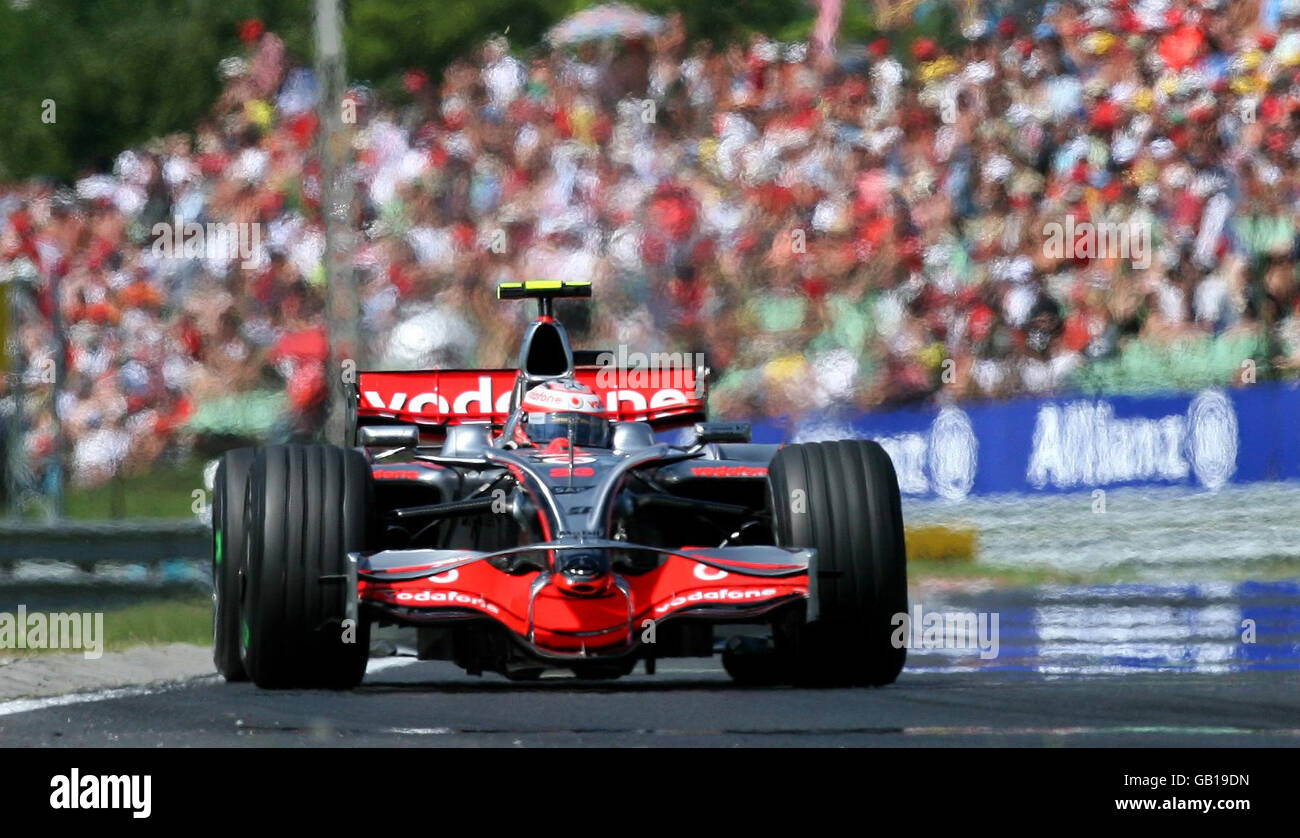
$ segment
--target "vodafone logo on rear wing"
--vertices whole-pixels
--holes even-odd
[[[358,417],[377,417],[437,425],[477,422],[504,423],[508,418],[510,401],[517,375],[515,369],[360,372]],[[690,369],[679,371],[681,387],[618,387],[600,386],[611,377],[599,375],[599,369],[579,367],[575,372],[576,378],[601,397],[606,417],[623,421],[648,421],[659,427],[670,427],[695,421],[706,414],[706,398],[696,393],[695,371]]]

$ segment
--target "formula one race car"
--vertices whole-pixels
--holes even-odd
[[[904,539],[898,483],[891,462],[879,444],[863,440],[780,445],[752,444],[748,424],[706,421],[707,368],[690,355],[575,352],[552,310],[555,297],[590,297],[589,282],[535,281],[499,285],[500,299],[538,299],[540,313],[524,334],[517,370],[361,372],[350,394],[349,441],[357,447],[283,445],[228,451],[217,470],[213,513],[215,666],[229,680],[251,678],[259,687],[353,687],[365,674],[371,623],[415,626],[420,658],[450,660],[474,675],[490,670],[521,681],[563,668],[582,678],[619,678],[643,660],[648,673],[661,657],[713,655],[716,635],[725,668],[739,682],[755,684],[884,685],[897,679],[906,650],[893,641],[893,616],[907,611]],[[676,429],[677,445],[659,440],[655,434]]]

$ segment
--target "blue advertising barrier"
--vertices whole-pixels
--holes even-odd
[[[1263,383],[1237,389],[1140,396],[1036,398],[915,408],[797,421],[765,421],[754,424],[754,442],[808,441],[845,438],[869,438],[878,440],[892,457],[904,495],[958,499],[971,495],[1056,493],[1125,486],[1178,485],[1216,490],[1229,483],[1300,479],[1300,388],[1291,383]]]

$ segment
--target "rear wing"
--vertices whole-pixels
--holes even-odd
[[[445,426],[468,423],[503,425],[509,418],[520,373],[511,369],[452,370],[359,372],[353,395],[358,425],[403,422],[420,424],[423,433],[435,434]],[[707,368],[693,363],[695,355],[660,353],[648,356],[649,363],[629,366],[616,366],[614,353],[575,353],[581,361],[597,360],[609,363],[577,363],[574,369],[575,377],[603,399],[607,418],[622,421],[646,421],[659,430],[688,426],[707,419]]]

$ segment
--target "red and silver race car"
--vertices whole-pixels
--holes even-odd
[[[895,470],[879,444],[861,440],[780,445],[752,444],[747,424],[707,422],[706,368],[688,356],[633,357],[573,350],[552,309],[556,297],[590,297],[588,282],[538,281],[500,285],[499,298],[536,298],[541,312],[524,334],[517,369],[361,372],[351,395],[350,448],[328,445],[282,445],[227,451],[217,470],[213,516],[214,658],[226,680],[250,678],[260,687],[355,687],[365,672],[372,623],[416,627],[421,658],[450,660],[474,675],[490,670],[521,681],[561,668],[584,678],[615,678],[664,657],[721,655],[728,673],[746,683],[881,685],[896,680],[906,651],[893,640],[893,616],[907,611],[903,525]],[[676,445],[657,438],[675,429]]]

